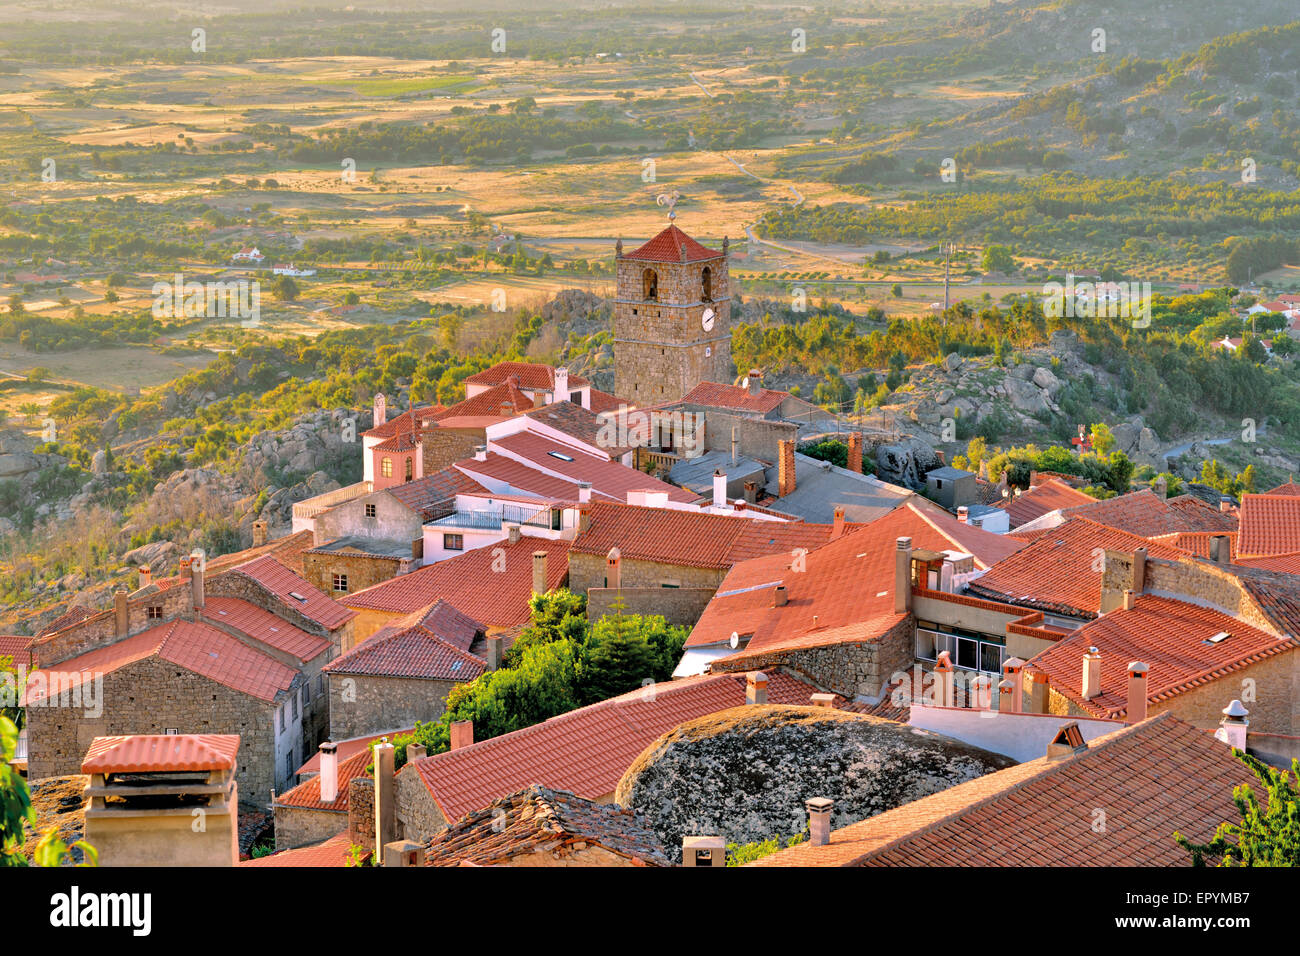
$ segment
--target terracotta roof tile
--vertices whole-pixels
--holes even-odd
[[[256,867],[345,867],[349,865],[352,843],[346,830],[316,845],[286,850],[255,859],[240,861],[239,866]]]
[[[596,412],[569,401],[560,401],[535,408],[525,413],[529,419],[558,430],[592,448],[598,449],[611,458],[617,458],[631,450],[632,446],[607,446],[603,444],[607,428],[604,420]]]
[[[487,489],[455,467],[449,467],[422,478],[389,487],[383,491],[405,507],[419,515],[425,521],[444,516],[454,510],[456,494],[486,493]]]
[[[381,733],[365,735],[350,739],[333,741],[337,748],[336,754],[339,764],[362,751],[369,751],[372,743],[385,737],[392,738],[399,734],[412,734],[414,727],[406,728],[397,728]],[[320,752],[318,748],[315,753],[301,766],[295,772],[295,776],[302,776],[320,773]]]
[[[514,380],[508,380],[485,390],[449,407],[437,417],[440,423],[445,420],[477,416],[512,416],[533,409],[535,404],[519,387]]]
[[[968,583],[968,591],[975,595],[1045,611],[1075,616],[1091,616],[1099,612],[1102,574],[1099,558],[1105,549],[1130,551],[1146,547],[1149,556],[1174,560],[1184,555],[1178,548],[1075,516],[1057,527],[1042,532],[1025,548],[993,566],[988,573]]]
[[[1300,497],[1288,494],[1274,495],[1245,494],[1242,498],[1240,509],[1240,531],[1238,539],[1238,553],[1245,557],[1258,557],[1292,553],[1300,550]]]
[[[220,597],[206,598],[202,616],[205,620],[232,628],[278,650],[292,655],[304,662],[313,660],[332,646],[329,640],[308,633],[267,611],[240,599]]]
[[[601,458],[579,449],[529,432],[520,432],[491,441],[491,448],[506,457],[511,457],[572,482],[590,481],[593,489],[616,500],[626,501],[627,492],[644,489],[667,492],[670,501],[696,503],[698,496],[677,486],[661,481],[620,463]]]
[[[366,769],[372,762],[372,750],[368,745],[337,762],[337,795],[333,803],[322,802],[319,773],[283,793],[276,796],[274,805],[294,808],[345,813],[348,807],[348,784],[352,779],[365,775]]]
[[[233,569],[233,573],[242,574],[256,581],[275,595],[287,605],[296,609],[306,617],[328,630],[334,630],[355,616],[355,612],[328,597],[316,589],[305,580],[275,559],[267,556],[239,565]]]
[[[625,254],[623,258],[644,261],[673,262],[690,262],[722,258],[723,252],[707,248],[686,234],[675,225],[671,224],[648,241],[630,253]]]
[[[1147,680],[1149,701],[1158,703],[1207,680],[1211,680],[1276,654],[1294,651],[1299,645],[1290,638],[1267,633],[1219,611],[1170,598],[1144,594],[1138,596],[1132,610],[1116,609],[1094,620],[1027,662],[1028,669],[1048,675],[1054,688],[1087,712],[1103,717],[1122,718],[1127,714],[1127,664],[1140,660],[1149,666]],[[1089,646],[1096,646],[1102,654],[1101,694],[1086,701],[1082,697],[1082,657]],[[1229,638],[1212,644],[1209,638],[1226,631]]]
[[[422,426],[426,426],[447,410],[441,405],[431,405],[404,411],[388,419],[384,424],[375,426],[363,433],[364,437],[370,437],[387,439],[400,434],[410,434],[412,430],[412,414]]]
[[[1240,564],[1244,566],[1277,572],[1300,575],[1300,551],[1292,553],[1249,558],[1233,558]]]
[[[786,398],[791,397],[789,392],[763,388],[755,395],[750,394],[749,389],[739,386],[710,382],[702,382],[681,398],[680,403],[766,414],[779,408]]]
[[[1271,495],[1281,495],[1300,496],[1300,485],[1296,484],[1293,479],[1289,479],[1287,482],[1267,491],[1266,494]]]
[[[742,560],[778,552],[789,554],[795,548],[813,549],[830,541],[833,526],[745,518],[741,512],[734,516],[600,502],[593,502],[588,511],[590,525],[573,541],[572,552],[605,556],[613,548],[617,548],[624,559],[725,570]]]
[[[1095,500],[1083,492],[1056,478],[1051,478],[1016,496],[1005,503],[1004,508],[1008,515],[1009,524],[1012,529],[1052,511],[1090,503]]]
[[[487,662],[467,651],[482,627],[440,598],[428,611],[417,613],[381,629],[323,668],[328,673],[380,676],[399,678],[432,679],[465,682],[473,680],[487,670]]]
[[[524,536],[513,546],[505,541],[429,565],[349,595],[345,599],[349,608],[408,614],[428,607],[441,597],[464,614],[490,628],[505,629],[527,624],[530,613],[528,601],[532,593],[532,552],[540,550],[547,552],[547,589],[559,588],[568,577],[567,558],[569,541]]]
[[[589,389],[591,411],[597,414],[616,411],[620,408],[629,404],[626,400],[609,393],[593,388]]]
[[[660,840],[637,812],[614,805],[599,804],[565,791],[532,785],[469,813],[430,840],[425,860],[427,866],[458,866],[467,863],[483,866],[507,864],[517,856],[548,852],[561,856],[574,849],[598,846],[640,865],[670,866]]]
[[[1061,520],[1067,520],[1072,517],[1084,517],[1101,524],[1144,537],[1149,537],[1181,531],[1193,531],[1236,530],[1237,520],[1235,515],[1221,513],[1193,496],[1164,499],[1148,488],[1109,499],[1102,499],[1064,509],[1061,513]]]
[[[36,638],[32,637],[9,635],[0,635],[0,658],[11,657],[15,666],[30,666],[31,654],[31,648]]]
[[[234,769],[240,741],[239,735],[136,735],[95,737],[82,762],[81,772],[87,774],[205,771]]]
[[[475,476],[506,483],[509,487],[521,493],[534,495],[547,500],[577,500],[580,490],[576,481],[570,481],[547,474],[511,458],[506,457],[495,452],[488,452],[483,462],[472,458],[455,463],[454,468],[471,478]],[[538,500],[538,507],[542,506],[544,501]]]
[[[755,866],[1190,866],[1191,858],[1171,837],[1178,830],[1195,842],[1207,842],[1220,822],[1240,819],[1232,800],[1233,787],[1248,782],[1258,785],[1252,773],[1208,733],[1165,713],[1094,739],[1082,753],[1054,760],[1044,757],[980,777],[832,832],[831,842],[820,847],[802,844],[756,861]],[[1104,807],[1106,827],[1097,830],[1095,809]]]
[[[595,801],[613,793],[622,775],[643,750],[667,731],[688,720],[743,704],[745,697],[745,673],[711,675],[663,683],[572,711],[524,729],[412,762],[401,773],[417,773],[446,818],[453,821],[504,796],[535,784],[568,791]],[[768,699],[771,703],[806,704],[816,689],[782,672],[769,672]]]
[[[516,378],[520,387],[532,390],[545,389],[554,389],[554,367],[546,364],[507,361],[498,363],[488,369],[465,378],[465,384],[470,385],[479,384],[493,386],[506,382],[512,375]],[[586,379],[570,373],[568,381],[571,387],[579,387],[589,384]]]

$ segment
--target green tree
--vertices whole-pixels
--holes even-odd
[[[277,300],[289,302],[294,301],[298,298],[300,290],[298,286],[291,277],[282,275],[273,280],[271,292]]]
[[[621,612],[603,617],[596,623],[582,659],[580,674],[581,693],[584,703],[592,703],[619,695],[656,680],[656,652],[649,642],[644,619],[639,615],[624,616]]]
[[[1206,867],[1208,859],[1217,858],[1222,867],[1300,867],[1300,791],[1296,788],[1300,775],[1300,761],[1293,758],[1290,771],[1279,771],[1251,755],[1235,748],[1232,753],[1252,771],[1267,793],[1267,809],[1262,808],[1250,783],[1234,787],[1233,800],[1241,816],[1240,823],[1222,822],[1208,844],[1194,844],[1180,832],[1174,832],[1174,840],[1191,854],[1193,866]]]
[[[94,866],[97,862],[97,851],[84,841],[78,841],[70,847],[58,837],[58,826],[52,826],[43,831],[30,861],[21,850],[26,838],[26,829],[36,825],[36,816],[27,782],[10,764],[16,749],[18,729],[8,717],[0,716],[0,868],[30,866],[55,867],[73,859],[71,850],[75,848],[83,853],[83,862],[77,865]]]
[[[982,260],[982,268],[987,272],[1013,273],[1016,269],[1016,263],[1011,249],[1004,245],[995,245],[986,246]]]

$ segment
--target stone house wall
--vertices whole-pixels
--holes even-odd
[[[622,614],[662,615],[669,624],[694,627],[717,590],[710,587],[700,588],[624,587],[619,589],[603,588],[590,588],[587,592],[587,617],[594,622],[609,614],[618,613],[611,607],[616,603],[623,602]]]
[[[450,825],[437,806],[414,765],[408,763],[396,775],[396,811],[399,835],[405,839],[423,843]]]
[[[193,612],[192,588],[186,581],[180,586],[151,592],[128,598],[128,632],[124,635],[117,635],[115,610],[112,605],[106,610],[44,638],[33,645],[34,661],[39,666],[49,666],[139,633],[177,617],[188,616]],[[162,618],[148,618],[147,611],[151,607],[162,608]]]
[[[331,810],[321,810],[276,805],[274,809],[275,846],[277,850],[296,848],[320,842],[336,835],[347,826],[348,818],[346,812]]]
[[[341,600],[344,596],[390,579],[396,576],[400,563],[400,559],[357,554],[313,552],[309,551],[303,554],[304,577],[313,587],[337,600]],[[334,591],[334,574],[346,575],[347,590]]]
[[[321,543],[343,537],[353,536],[363,538],[414,541],[422,537],[422,518],[384,490],[357,497],[325,511],[316,517],[314,541]],[[374,507],[375,517],[366,517],[367,505]]]
[[[729,569],[712,569],[630,559],[621,560],[620,585],[627,588],[660,588],[667,581],[681,588],[707,588],[716,591]],[[569,589],[575,593],[586,594],[589,589],[606,587],[606,556],[569,551]]]
[[[487,443],[485,428],[439,428],[426,429],[422,434],[423,460],[424,475],[431,475],[460,461],[473,457],[475,447]]]
[[[430,722],[441,717],[445,709],[447,695],[457,682],[452,681],[342,674],[328,674],[330,738],[334,740],[341,740],[413,726],[417,721]]]

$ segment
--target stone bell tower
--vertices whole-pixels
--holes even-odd
[[[614,312],[615,393],[641,407],[679,399],[702,381],[732,382],[730,346],[730,296],[726,238],[720,251],[705,247],[672,224],[634,251],[624,254],[621,239],[616,246],[617,284]]]

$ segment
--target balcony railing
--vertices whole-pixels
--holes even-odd
[[[346,502],[373,492],[373,483],[369,481],[362,481],[357,483],[334,490],[294,504],[292,508],[292,514],[295,519],[310,519],[323,512]]]
[[[428,523],[433,526],[438,527],[463,528],[485,530],[497,530],[507,523],[543,528],[551,528],[551,509],[547,507],[537,508],[503,503],[499,508],[456,512]]]

